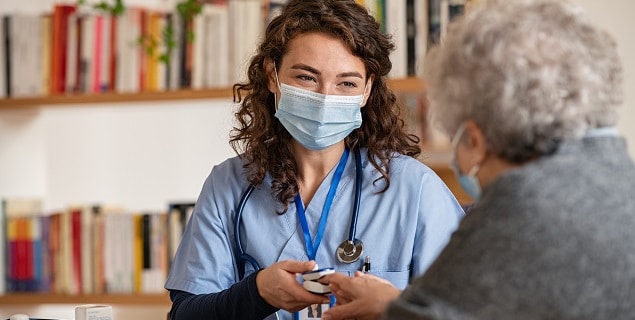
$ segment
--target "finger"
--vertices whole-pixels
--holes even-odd
[[[280,268],[288,272],[293,273],[300,273],[313,270],[316,266],[316,262],[314,261],[304,261],[290,260],[287,260],[280,262]]]
[[[330,283],[336,284],[340,286],[344,286],[349,283],[351,278],[347,275],[343,273],[339,272],[336,272],[325,276],[320,279],[320,282],[327,284],[332,284]]]
[[[331,289],[331,293],[336,297],[336,300],[338,304],[342,304],[349,303],[352,299],[352,298],[345,290],[338,288],[336,289]]]

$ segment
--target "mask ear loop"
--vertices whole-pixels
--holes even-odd
[[[277,69],[275,61],[274,62],[274,72],[276,83],[278,87],[278,88],[281,92],[281,89],[278,77]],[[274,106],[276,111],[278,110],[277,97],[277,93],[274,93]]]

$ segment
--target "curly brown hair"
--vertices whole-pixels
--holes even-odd
[[[379,24],[364,7],[351,0],[291,0],[285,6],[280,15],[273,19],[266,29],[263,39],[248,66],[246,82],[233,84],[234,101],[242,104],[235,114],[238,125],[232,129],[230,136],[230,146],[243,158],[248,180],[252,185],[260,185],[268,171],[272,179],[272,194],[284,207],[278,212],[283,214],[299,190],[297,182],[297,169],[292,150],[292,138],[275,116],[275,95],[268,90],[268,78],[265,68],[266,61],[272,61],[279,66],[290,41],[298,35],[313,32],[323,33],[341,40],[351,49],[352,53],[364,62],[368,78],[374,76],[373,86],[366,105],[362,110],[362,126],[351,133],[344,141],[350,149],[367,147],[369,160],[382,176],[376,180],[386,179],[386,183],[383,192],[390,187],[389,164],[392,158],[399,154],[417,157],[421,151],[418,137],[407,132],[401,115],[402,109],[394,93],[387,86],[386,77],[393,66],[388,56],[394,48],[390,36],[383,33]]]

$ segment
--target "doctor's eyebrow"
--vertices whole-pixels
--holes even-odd
[[[304,70],[312,73],[318,75],[318,76],[322,74],[320,71],[308,65],[304,64],[296,64],[292,66],[291,65],[291,69],[295,69]],[[350,71],[352,72],[345,72],[338,74],[337,75],[338,78],[351,77],[356,77],[361,79],[365,79],[364,78],[360,73],[355,71]]]

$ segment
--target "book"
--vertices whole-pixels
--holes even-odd
[[[180,40],[183,36],[183,31],[182,29],[183,25],[181,15],[176,13],[167,13],[167,23],[171,31],[171,35],[169,39],[172,45],[165,50],[169,49],[168,54],[167,79],[166,90],[176,90],[180,88],[180,56],[181,52],[179,49]]]
[[[208,3],[203,6],[201,17],[204,21],[202,39],[203,37],[202,60],[205,64],[203,68],[204,81],[203,86],[207,88],[230,86],[230,67],[227,62],[229,58],[229,46],[218,46],[218,43],[229,43],[229,16],[228,5],[225,3]]]
[[[113,313],[112,306],[104,305],[89,304],[87,305],[80,305],[75,308],[75,320],[113,320]]]
[[[131,7],[126,10],[123,15],[116,19],[115,43],[117,55],[117,63],[115,67],[115,71],[116,75],[114,83],[116,92],[123,93],[139,92],[141,87],[139,77],[139,72],[141,61],[140,57],[143,53],[140,46],[137,44],[142,35],[141,30],[141,9],[136,7]]]
[[[414,7],[415,14],[414,16],[415,20],[416,32],[415,48],[416,56],[415,75],[418,77],[423,77],[424,71],[424,66],[423,62],[425,55],[427,51],[428,39],[428,0],[415,0]]]
[[[79,70],[77,82],[78,92],[85,93],[92,92],[94,85],[96,62],[94,48],[95,50],[95,30],[96,18],[94,15],[84,14],[79,18],[80,30],[78,39],[79,41]]]
[[[51,63],[50,94],[60,94],[65,93],[66,77],[67,52],[68,30],[68,16],[72,14],[76,9],[75,5],[65,4],[56,4],[54,7],[52,19],[52,37],[51,41],[52,45],[51,58]]]
[[[6,233],[4,238],[5,250],[3,257],[7,257],[3,264],[6,269],[3,274],[5,282],[2,289],[7,292],[22,292],[37,291],[39,285],[37,282],[35,269],[36,255],[40,247],[41,234],[37,220],[42,214],[42,204],[40,199],[34,198],[13,198],[11,199],[2,199],[2,211],[0,215],[5,223],[2,226],[7,228],[1,233]]]
[[[190,218],[194,209],[195,202],[173,202],[169,204],[167,216],[167,241],[168,261],[168,265],[171,265],[182,236],[184,229]]]
[[[119,52],[117,47],[118,17],[112,14],[109,18],[109,25],[110,29],[109,33],[108,56],[108,87],[107,91],[112,93],[115,89],[116,85],[116,67],[119,62],[118,56]]]
[[[39,95],[44,96],[49,95],[50,90],[51,64],[51,52],[52,48],[51,39],[52,18],[50,14],[46,14],[41,16],[41,34],[42,38],[41,47],[41,67],[40,71],[41,75],[41,79],[40,90]]]
[[[66,48],[67,58],[66,70],[65,89],[65,93],[79,93],[78,78],[81,61],[80,55],[81,49],[80,44],[80,26],[81,24],[79,14],[78,12],[73,12],[68,16],[67,39],[67,44]]]
[[[62,286],[60,278],[61,269],[61,265],[63,262],[60,257],[61,247],[61,237],[60,233],[61,229],[61,212],[54,212],[49,215],[48,224],[49,229],[48,236],[48,251],[49,255],[48,264],[48,269],[50,274],[49,286],[49,292],[57,294],[62,292]]]
[[[7,97],[7,86],[6,79],[7,75],[6,73],[7,63],[5,55],[5,47],[6,45],[4,40],[5,32],[5,28],[4,17],[0,15],[0,99]],[[2,288],[0,288],[0,293],[2,292]]]
[[[112,211],[110,212],[104,212],[104,245],[102,250],[104,267],[104,282],[107,293],[134,293],[134,230],[133,215],[124,211]]]
[[[11,64],[12,58],[12,50],[11,35],[12,15],[6,15],[2,17],[3,31],[2,36],[4,56],[4,75],[4,92],[7,97],[12,97],[13,95],[11,91],[12,83],[12,68]]]
[[[167,249],[165,232],[166,226],[165,213],[154,212],[142,214],[142,219],[140,231],[142,232],[143,263],[143,267],[141,275],[141,292],[146,293],[159,293],[164,291],[163,284],[167,275],[167,258],[166,253]]]
[[[18,14],[12,16],[10,29],[11,57],[10,63],[11,73],[11,95],[14,97],[21,97],[36,96],[40,94],[41,77],[40,72],[40,67],[42,60],[40,55],[42,43],[40,17],[36,15]]]
[[[79,244],[80,256],[81,282],[81,292],[84,294],[89,294],[94,293],[94,275],[95,253],[95,248],[93,244],[94,239],[93,235],[95,232],[95,222],[96,216],[100,214],[100,205],[95,205],[93,206],[85,205],[79,208],[80,232],[81,243]]]
[[[6,247],[6,217],[4,207],[4,202],[3,200],[0,209],[0,296],[6,292],[6,280],[7,276],[6,267],[7,263],[5,245]]]
[[[407,76],[408,72],[407,67],[408,57],[407,53],[406,10],[406,0],[396,0],[386,6],[385,19],[386,32],[392,36],[392,39],[395,46],[395,51],[391,52],[390,57],[392,64],[392,68],[389,74],[390,78],[403,78]]]
[[[205,65],[211,62],[205,60],[204,54],[205,52],[206,33],[205,26],[206,18],[204,14],[200,14],[193,17],[193,32],[194,36],[192,42],[192,60],[191,83],[191,88],[196,90],[204,88],[204,77]],[[216,49],[222,50],[222,46],[217,45]],[[224,43],[219,41],[218,43]]]
[[[34,281],[33,270],[33,247],[29,217],[20,216],[18,217],[12,217],[7,220],[7,254],[8,266],[7,287],[9,292],[25,292],[32,291]]]
[[[92,47],[93,45],[92,53],[89,58],[93,66],[91,75],[92,81],[91,79],[92,86],[88,88],[90,93],[101,93],[102,84],[103,60],[106,57],[103,57],[104,33],[105,28],[104,25],[104,16],[99,14],[98,14],[93,17],[94,21],[93,28],[92,32],[94,33],[92,40]]]
[[[406,26],[405,30],[406,34],[406,76],[415,76],[416,72],[417,50],[416,52],[417,46],[416,42],[417,40],[417,33],[415,4],[415,0],[406,0]]]
[[[234,83],[244,81],[247,76],[247,68],[251,57],[256,51],[259,38],[264,29],[264,20],[262,16],[261,5],[261,0],[243,0],[239,1],[228,1],[229,16],[232,26],[229,30],[229,39],[230,55],[228,61],[231,67],[229,83]]]

